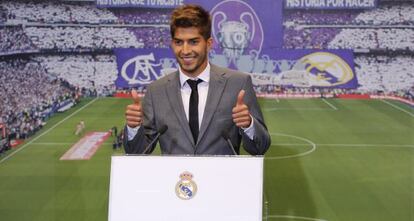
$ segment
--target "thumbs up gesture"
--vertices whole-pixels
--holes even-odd
[[[251,121],[252,121],[248,107],[244,102],[243,99],[246,91],[242,90],[238,93],[237,102],[235,106],[232,110],[232,113],[233,121],[238,127],[245,128],[249,127],[251,125]]]
[[[141,100],[139,96],[138,95],[137,91],[133,89],[131,92],[132,100],[133,100],[133,104],[128,105],[125,112],[126,120],[128,126],[134,128],[141,125],[143,120],[143,113],[142,109]]]

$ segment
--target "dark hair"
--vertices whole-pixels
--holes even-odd
[[[183,28],[195,27],[198,28],[199,32],[207,41],[211,36],[211,18],[209,12],[205,10],[205,9],[198,5],[191,4],[187,4],[174,9],[171,16],[170,27],[171,36],[173,39],[176,29],[180,27]]]

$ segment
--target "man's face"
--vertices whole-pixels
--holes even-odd
[[[210,38],[206,40],[203,37],[199,32],[198,28],[195,27],[183,28],[180,27],[175,30],[174,36],[172,40],[171,46],[178,62],[184,74],[191,77],[196,77],[206,68],[208,61],[207,57],[212,45],[212,39]]]

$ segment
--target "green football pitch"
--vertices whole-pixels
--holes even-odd
[[[265,157],[264,182],[264,220],[357,221],[407,221],[414,220],[414,109],[395,101],[366,100],[316,99],[299,99],[293,100],[261,99],[260,103],[272,138],[272,145]],[[76,161],[62,161],[58,159],[81,138],[73,134],[77,123],[83,119],[86,124],[85,131],[107,131],[114,126],[121,128],[124,123],[123,114],[126,105],[131,102],[127,99],[101,98],[92,100],[85,99],[74,108],[62,114],[56,114],[49,120],[44,128],[18,148],[0,156],[0,219],[5,221],[32,220],[44,221],[49,220],[107,220],[108,208],[110,165],[111,155],[122,154],[122,150],[112,150],[112,136],[105,142],[90,160]]]

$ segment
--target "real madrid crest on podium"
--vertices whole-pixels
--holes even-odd
[[[183,200],[187,200],[191,199],[196,195],[197,191],[197,187],[196,183],[192,180],[193,176],[190,172],[186,171],[184,172],[179,175],[180,179],[177,183],[175,189],[175,190],[177,197]]]

